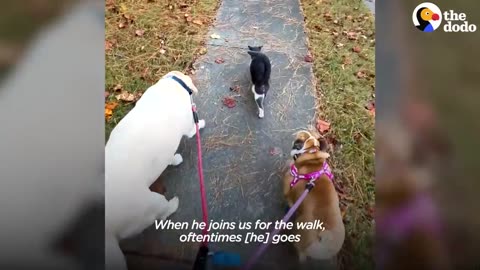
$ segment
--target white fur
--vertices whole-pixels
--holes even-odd
[[[106,261],[107,269],[125,269],[125,261],[117,241],[140,233],[157,219],[166,219],[177,210],[179,202],[177,196],[169,201],[162,195],[149,190],[149,186],[158,178],[168,165],[179,165],[183,160],[180,154],[175,153],[183,136],[193,137],[196,133],[192,114],[189,94],[179,83],[166,76],[146,91],[133,109],[122,119],[112,132],[105,148],[105,175],[106,209],[105,213],[106,253]],[[196,91],[195,87],[188,76],[176,72],[175,75]],[[204,128],[205,120],[199,120],[199,128]]]
[[[264,118],[264,109],[260,108],[256,102],[257,99],[261,98],[265,99],[265,95],[264,94],[260,95],[255,92],[255,87],[256,86],[252,85],[252,91],[254,95],[254,99],[256,104],[257,104],[257,107],[259,111],[258,112],[258,117],[260,118]]]

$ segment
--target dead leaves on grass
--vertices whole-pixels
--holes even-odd
[[[145,31],[146,30],[139,30],[141,29],[135,31],[135,36],[140,37],[144,35]]]
[[[133,93],[131,93],[126,91],[122,91],[121,93],[116,95],[115,98],[118,100],[126,102],[136,102],[142,95],[143,94],[139,92]]]
[[[116,40],[105,40],[105,51],[109,51],[115,46],[116,42]]]
[[[195,19],[197,20],[193,20],[192,23],[197,25],[201,25],[199,26],[203,25],[203,22],[201,20]]]
[[[129,103],[138,101],[142,95],[143,93],[139,92],[133,93],[131,93],[123,89],[123,87],[121,84],[117,84],[110,90],[112,91],[105,91],[104,95],[105,95],[106,100],[110,95],[114,94],[114,96],[117,101],[109,101],[105,103],[105,117],[108,121],[109,120],[113,114],[113,112],[118,105],[119,105],[118,101]]]
[[[321,133],[323,134],[329,131],[330,129],[330,125],[332,125],[328,122],[320,119],[317,119],[316,126],[317,130]]]
[[[105,117],[108,121],[112,116],[113,114],[113,110],[118,106],[118,103],[116,102],[109,102],[105,104]]]
[[[375,101],[370,101],[365,107],[367,110],[369,115],[373,117],[375,117]]]
[[[314,61],[314,60],[313,56],[309,55],[307,55],[304,57],[304,61],[307,62],[309,62],[310,63]]]

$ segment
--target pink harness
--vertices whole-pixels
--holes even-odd
[[[333,180],[334,177],[330,167],[326,161],[325,161],[321,170],[312,172],[307,174],[299,174],[297,169],[293,163],[291,166],[290,172],[293,177],[294,177],[290,184],[290,187],[292,187],[296,184],[301,180],[309,181],[318,179],[319,178],[324,174],[328,177],[330,181],[334,181]]]

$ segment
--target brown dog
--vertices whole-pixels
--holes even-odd
[[[294,245],[298,252],[300,262],[304,262],[308,257],[319,260],[324,260],[332,258],[338,253],[342,246],[345,238],[345,230],[339,205],[339,199],[331,178],[328,172],[329,170],[326,160],[329,156],[326,150],[328,145],[325,139],[319,135],[311,131],[301,131],[296,134],[291,153],[298,175],[306,175],[321,171],[323,169],[327,168],[327,173],[320,174],[314,182],[315,186],[309,193],[296,212],[296,216],[295,223],[302,222],[313,222],[317,220],[323,223],[323,228],[319,230],[297,229],[295,224],[293,233],[301,236],[300,241]],[[295,178],[291,172],[291,167],[283,178],[284,195],[290,207],[294,204],[304,191],[309,179],[300,179],[295,184]]]

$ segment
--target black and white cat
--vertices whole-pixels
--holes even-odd
[[[249,50],[248,53],[251,57],[250,71],[252,83],[252,91],[254,95],[254,98],[258,108],[258,117],[263,119],[264,115],[264,101],[267,93],[269,89],[269,83],[271,71],[271,64],[269,58],[265,54],[261,52],[262,46],[254,47],[248,46]]]

